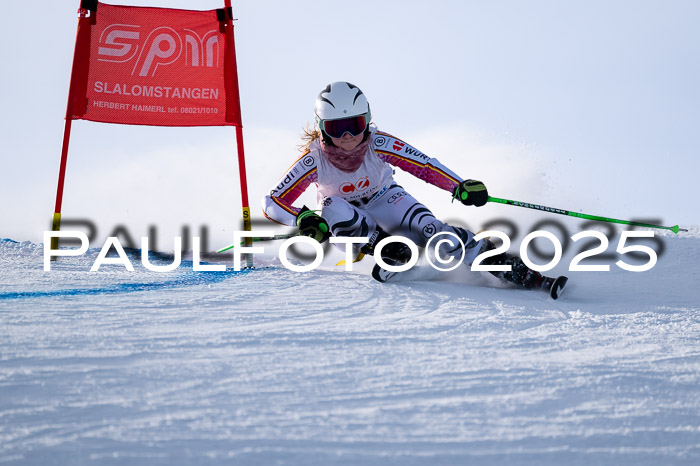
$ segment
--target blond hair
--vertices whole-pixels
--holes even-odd
[[[301,152],[305,152],[310,144],[321,137],[321,134],[317,124],[315,122],[312,126],[309,122],[305,127],[302,127],[303,134],[301,135],[302,143],[297,147]]]

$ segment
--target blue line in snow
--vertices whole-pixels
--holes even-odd
[[[200,272],[194,272],[185,274],[181,277],[176,279],[150,283],[122,283],[105,287],[89,288],[79,288],[58,290],[11,292],[0,293],[0,300],[24,299],[29,298],[62,297],[69,296],[111,294],[158,290],[189,286],[217,283],[237,275],[247,274],[252,269],[243,269],[239,271],[228,270],[224,271]]]

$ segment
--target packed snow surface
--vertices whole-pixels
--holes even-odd
[[[570,285],[556,302],[543,293],[505,288],[492,277],[468,271],[443,279],[376,284],[366,272],[371,257],[351,273],[329,263],[312,272],[294,273],[269,258],[267,266],[250,271],[194,272],[189,262],[168,273],[149,272],[135,259],[133,273],[113,264],[88,272],[99,251],[90,249],[85,256],[62,258],[44,272],[42,245],[0,240],[0,464],[165,464],[396,464],[531,464],[698,465],[700,456],[700,236],[693,232],[683,235],[662,235],[665,250],[652,270],[633,274],[612,264],[609,272],[568,272],[566,260],[549,274],[567,273]]]

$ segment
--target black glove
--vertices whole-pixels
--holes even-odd
[[[465,205],[473,205],[478,207],[486,204],[489,196],[485,185],[480,181],[468,179],[461,182],[454,191],[453,199],[457,199]]]
[[[301,236],[307,236],[313,238],[320,243],[324,242],[331,236],[329,227],[326,221],[320,216],[313,211],[304,206],[298,214],[296,222]]]

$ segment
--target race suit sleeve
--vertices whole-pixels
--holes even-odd
[[[301,207],[295,207],[291,204],[307,189],[310,184],[317,181],[317,171],[316,158],[310,150],[302,154],[282,177],[276,186],[268,195],[263,198],[263,213],[265,217],[277,223],[292,226],[296,226],[296,219]]]
[[[401,169],[426,182],[452,193],[462,180],[460,177],[434,158],[429,157],[405,142],[387,133],[376,131],[373,137],[373,147],[378,156],[388,163]]]

